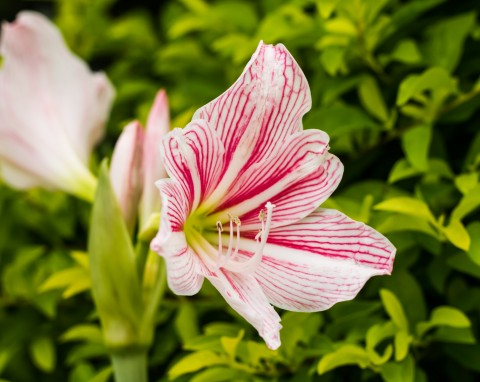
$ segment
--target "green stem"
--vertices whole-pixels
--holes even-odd
[[[142,327],[155,327],[155,315],[159,307],[166,289],[166,267],[164,262],[159,255],[151,251],[150,250],[146,263],[146,271],[144,274],[144,282],[143,287],[146,294],[146,299],[147,303],[145,309],[143,317],[143,323]]]
[[[111,354],[115,382],[148,382],[147,369],[147,350],[139,350],[135,352],[117,353]]]

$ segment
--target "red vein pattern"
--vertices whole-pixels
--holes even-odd
[[[302,130],[301,118],[311,107],[311,99],[309,86],[300,68],[286,48],[282,45],[270,46],[261,43],[239,79],[224,93],[217,98],[201,108],[195,114],[194,119],[205,119],[217,130],[226,150],[226,165],[229,164],[240,143],[244,142],[250,149],[248,154],[243,158],[246,169],[255,162],[259,162],[280,144],[286,140],[289,135]]]

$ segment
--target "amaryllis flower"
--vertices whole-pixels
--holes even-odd
[[[95,186],[95,179],[87,167],[91,150],[103,134],[103,125],[107,118],[113,97],[113,88],[103,73],[92,73],[85,63],[69,51],[59,31],[46,17],[34,12],[21,12],[13,23],[3,23],[0,47],[0,52],[3,57],[3,63],[0,72],[0,159],[3,178],[11,185],[21,189],[39,186],[52,189],[60,189],[88,199],[92,197]]]
[[[178,295],[192,295],[198,292],[205,277],[214,285],[233,308],[257,329],[271,349],[279,347],[280,318],[271,304],[286,310],[306,312],[325,310],[337,302],[352,299],[371,276],[391,273],[395,249],[385,237],[362,223],[354,221],[338,211],[318,208],[331,195],[339,183],[344,169],[338,158],[328,152],[328,135],[320,130],[303,131],[301,118],[311,107],[309,87],[303,72],[283,45],[272,46],[261,43],[239,79],[222,95],[197,111],[191,123],[183,129],[175,129],[165,138],[163,147],[166,169],[171,179],[158,181],[163,207],[159,232],[151,247],[166,259],[169,287]]]

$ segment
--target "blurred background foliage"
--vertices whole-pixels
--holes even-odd
[[[8,0],[0,2],[0,17],[11,21],[20,9],[36,9],[50,16],[61,29],[71,49],[90,63],[92,68],[106,71],[118,92],[105,140],[97,149],[92,165],[111,153],[116,138],[126,122],[136,117],[144,121],[156,90],[166,87],[172,110],[172,126],[185,126],[196,109],[224,91],[238,76],[260,40],[285,44],[304,70],[312,89],[313,107],[303,120],[305,128],[326,130],[331,138],[331,149],[345,164],[344,181],[325,207],[336,208],[386,234],[398,249],[393,276],[373,278],[354,301],[342,303],[325,312],[310,314],[283,312],[282,347],[277,351],[268,350],[252,328],[236,315],[209,284],[192,299],[166,295],[157,317],[156,339],[149,358],[151,381],[350,381],[420,382],[433,381],[477,381],[480,373],[480,181],[480,8],[477,0],[258,0],[197,0],[165,1],[91,0],[23,1]],[[85,237],[90,207],[65,195],[36,190],[22,194],[0,184],[0,380],[15,382],[45,381],[102,382],[110,380],[111,372],[91,297]]]

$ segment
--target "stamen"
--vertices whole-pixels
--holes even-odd
[[[244,262],[232,261],[226,261],[223,266],[226,269],[236,272],[247,273],[252,271],[256,269],[260,262],[263,256],[263,250],[267,240],[269,234],[270,228],[273,212],[273,208],[275,207],[272,203],[268,202],[265,206],[266,210],[266,218],[264,221],[262,218],[262,229],[260,233],[256,236],[256,240],[260,235],[260,242],[256,252],[251,258]],[[237,227],[237,243],[235,251],[236,255],[238,252],[240,237],[240,229],[238,224]],[[232,227],[231,228],[231,236],[230,245],[232,241]],[[230,224],[232,225],[232,219]]]
[[[217,263],[217,267],[218,265],[219,267],[222,256],[222,237],[223,227],[221,221],[217,221],[216,224],[218,232],[218,244]]]

